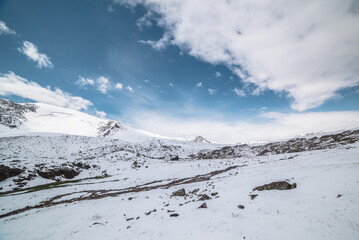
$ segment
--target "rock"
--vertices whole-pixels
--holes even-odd
[[[172,193],[172,196],[185,196],[186,194],[185,189],[183,188],[181,189],[180,189]]]
[[[198,208],[207,208],[207,205],[205,201],[204,203],[199,206]]]
[[[203,201],[213,199],[206,194],[204,194],[200,196],[202,197],[199,198],[199,201]]]
[[[255,199],[258,195],[256,194],[252,194],[248,196],[252,197],[251,198],[251,200]]]
[[[176,213],[173,214],[171,214],[170,217],[178,217],[180,215]]]
[[[16,176],[22,173],[23,171],[22,169],[12,168],[9,167],[2,164],[0,166],[0,181],[2,181],[8,178]]]
[[[338,198],[342,197],[342,194],[338,194],[337,197]]]
[[[253,189],[253,191],[257,191],[272,190],[284,190],[295,189],[296,187],[296,183],[291,184],[285,181],[277,181],[279,182],[274,182],[260,186],[257,187]]]
[[[59,168],[54,168],[37,170],[37,173],[42,177],[48,179],[55,180],[57,176],[58,177],[63,177],[67,179],[71,179],[78,175],[81,172],[79,172],[72,168],[68,167],[61,167]]]
[[[211,193],[211,196],[215,196],[219,193],[217,192],[213,192],[215,193]]]
[[[169,160],[174,161],[178,161],[179,160],[179,156],[177,155],[178,156],[171,157],[171,159]]]
[[[240,209],[244,209],[245,207],[242,205],[241,205],[236,206]]]

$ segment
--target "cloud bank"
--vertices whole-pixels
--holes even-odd
[[[0,95],[6,96],[10,95],[14,95],[40,102],[73,109],[78,110],[86,110],[93,105],[90,101],[77,96],[72,96],[71,94],[64,92],[60,89],[56,87],[53,91],[50,87],[43,87],[36,83],[28,80],[19,76],[12,72],[8,72],[10,73],[4,74],[0,73]]]
[[[31,60],[37,63],[37,67],[42,68],[48,68],[52,69],[53,67],[53,65],[51,61],[51,58],[46,55],[47,54],[39,53],[38,48],[37,46],[32,43],[28,41],[24,41],[23,44],[24,45],[20,48],[18,48],[18,51],[24,54]]]
[[[210,141],[220,143],[259,142],[291,138],[299,135],[303,135],[309,133],[338,131],[337,130],[356,128],[359,126],[359,111],[342,111],[340,112],[324,112],[302,113],[283,114],[279,113],[268,113],[260,116],[264,123],[260,123],[245,121],[228,122],[205,119],[181,119],[163,116],[162,114],[158,114],[150,112],[135,113],[133,121],[136,127],[147,131],[151,131],[164,136],[179,138],[190,140],[199,135],[204,137]]]
[[[257,86],[255,94],[268,89],[278,92],[285,92],[292,101],[291,107],[295,110],[302,111],[320,106],[327,100],[337,96],[337,91],[346,88],[359,85],[359,26],[359,3],[355,0],[308,0],[298,1],[276,0],[253,1],[249,0],[237,1],[197,0],[114,0],[114,2],[131,6],[142,4],[152,13],[156,13],[155,22],[166,31],[159,41],[145,40],[140,42],[149,44],[156,50],[164,49],[169,44],[176,45],[189,54],[199,59],[215,64],[223,64],[227,66],[242,79],[244,83]],[[146,21],[150,19],[151,15],[145,15]]]

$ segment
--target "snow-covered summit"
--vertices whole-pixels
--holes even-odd
[[[75,110],[51,105],[42,103],[30,103],[20,104],[4,99],[0,99],[0,135],[4,136],[15,135],[27,135],[33,133],[41,133],[64,134],[94,137],[100,136],[114,138],[129,142],[138,142],[150,140],[155,137],[158,138],[166,138],[161,136],[148,132],[135,129],[128,125],[121,122],[100,118]]]

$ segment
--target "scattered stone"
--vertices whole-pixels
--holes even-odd
[[[128,200],[132,200],[133,198],[134,197],[129,197]]]
[[[135,219],[134,218],[126,218],[126,221],[130,221]]]
[[[168,213],[173,212],[175,212],[175,210],[167,210]]]
[[[172,193],[172,196],[185,196],[186,194],[185,189],[183,188],[181,189],[180,189]]]
[[[338,198],[342,197],[342,194],[338,194],[337,197]]]
[[[251,198],[251,200],[255,199],[258,195],[256,194],[252,194],[248,196],[252,197]]]
[[[199,206],[198,208],[207,208],[207,205],[205,201],[204,203]]]
[[[106,226],[102,223],[96,222],[91,225],[99,225]]]
[[[167,207],[169,206],[169,203],[168,203],[163,206]]]
[[[173,214],[171,214],[170,217],[178,217],[180,215],[176,213]]]
[[[236,206],[240,209],[244,209],[245,207],[242,205],[241,205]]]
[[[257,187],[253,189],[253,191],[257,191],[272,190],[284,190],[295,189],[296,187],[296,183],[291,184],[285,181],[277,181],[279,182],[274,182],[260,186]]]
[[[210,199],[212,198],[210,197],[206,194],[202,194],[200,198],[199,197],[199,201],[211,200]]]
[[[139,216],[136,218],[137,221],[140,217]]]
[[[152,212],[156,212],[158,210],[154,209],[148,212],[144,214],[146,215],[150,215]]]
[[[211,193],[211,196],[215,196],[219,193],[218,192],[215,192]]]
[[[189,193],[193,194],[196,194],[199,190],[199,188],[193,190]]]

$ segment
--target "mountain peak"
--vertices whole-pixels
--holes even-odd
[[[24,104],[21,104],[15,103],[9,100],[3,99],[0,98],[0,124],[4,125],[10,128],[17,128],[24,122],[22,121],[26,121],[25,113],[30,112],[36,112],[37,107],[33,104],[28,103]]]
[[[201,143],[212,143],[204,138],[205,137],[200,136],[196,136],[192,141],[192,142]]]

